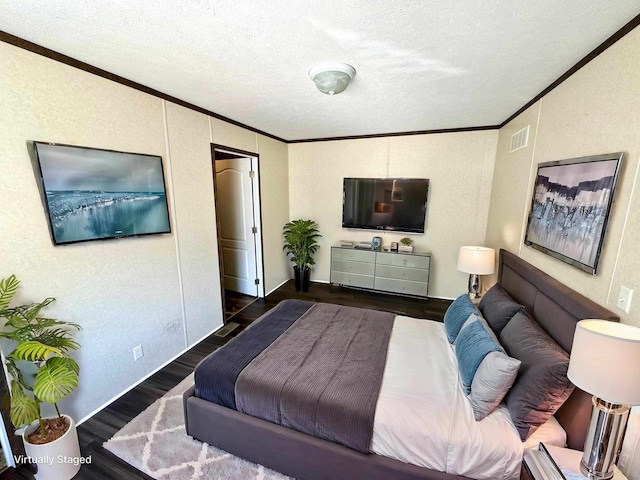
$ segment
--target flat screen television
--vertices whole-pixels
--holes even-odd
[[[34,150],[40,187],[54,245],[60,245],[94,240],[167,233],[171,233],[162,160],[161,156],[131,153],[67,145],[38,142],[32,142]]]
[[[343,192],[343,211],[342,228],[349,228],[384,230],[417,233],[424,233],[429,183],[429,179],[395,178],[378,179],[372,178],[345,178]]]
[[[621,152],[542,163],[538,165],[525,240],[525,244],[591,274],[596,274],[601,253],[623,155]]]

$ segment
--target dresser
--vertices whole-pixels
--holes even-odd
[[[428,252],[403,253],[360,250],[349,247],[333,246],[331,250],[331,264],[330,283],[379,291],[424,297],[428,296],[429,273],[431,256]]]

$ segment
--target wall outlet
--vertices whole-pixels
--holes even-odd
[[[140,344],[133,348],[133,353],[134,361],[136,361],[144,356],[142,345]]]
[[[629,313],[633,294],[633,290],[625,286],[621,286],[619,295],[617,303],[617,307],[621,309],[627,313]]]

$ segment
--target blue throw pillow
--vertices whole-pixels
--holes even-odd
[[[447,335],[449,342],[453,345],[463,325],[470,315],[478,312],[467,294],[463,294],[456,299],[449,307],[446,311],[444,317],[444,322]]]
[[[471,390],[471,385],[476,372],[479,366],[487,354],[493,351],[503,351],[502,349],[488,333],[480,322],[476,321],[465,327],[460,333],[456,341],[455,351],[458,362],[458,366],[464,391],[468,395]]]

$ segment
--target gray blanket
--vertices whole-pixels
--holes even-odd
[[[246,367],[238,377],[235,388],[236,404],[239,411],[321,438],[342,444],[365,453],[369,452],[376,406],[385,365],[388,345],[394,319],[391,313],[327,304],[315,304],[284,333]]]

